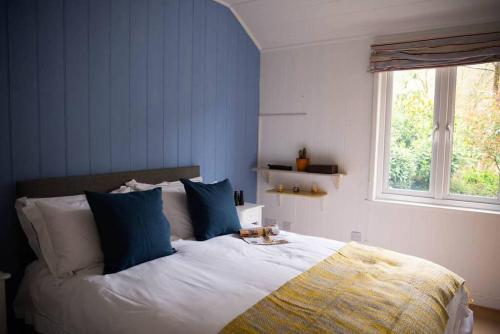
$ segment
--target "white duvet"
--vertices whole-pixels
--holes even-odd
[[[290,244],[271,246],[250,245],[231,234],[202,242],[179,240],[172,243],[178,252],[173,255],[145,263],[111,275],[98,275],[100,268],[82,272],[67,280],[56,279],[38,262],[31,264],[28,268],[16,301],[16,314],[27,322],[33,324],[38,331],[45,334],[52,333],[107,333],[217,333],[230,321],[283,284],[340,249],[345,243],[326,239],[287,233]],[[467,333],[472,319],[466,306],[467,294],[461,290],[448,307],[450,317],[447,333]]]

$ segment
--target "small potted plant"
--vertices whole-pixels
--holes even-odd
[[[307,153],[306,148],[302,148],[304,149],[299,150],[299,156],[296,160],[296,163],[297,171],[302,172],[306,171],[306,169],[309,164],[309,158],[307,158]]]

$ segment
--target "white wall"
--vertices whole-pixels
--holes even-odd
[[[476,303],[500,309],[500,215],[435,208],[367,201],[370,159],[373,75],[367,72],[370,40],[366,38],[329,44],[264,52],[262,56],[261,95],[261,113],[277,113],[308,112],[307,116],[260,117],[259,165],[264,166],[268,163],[293,163],[299,148],[305,145],[309,150],[313,163],[337,163],[348,176],[344,178],[342,185],[337,191],[329,177],[294,176],[281,179],[274,177],[268,185],[262,177],[258,178],[258,202],[265,204],[264,219],[276,219],[279,223],[287,221],[292,223],[292,231],[345,241],[349,241],[351,231],[361,231],[364,242],[428,259],[447,267],[465,278]],[[279,207],[276,197],[264,192],[277,183],[309,185],[314,181],[329,192],[322,205],[321,200],[293,197],[284,198]]]

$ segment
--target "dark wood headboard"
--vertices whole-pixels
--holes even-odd
[[[83,194],[85,190],[94,191],[107,192],[118,188],[126,182],[132,179],[138,180],[138,182],[155,184],[164,181],[176,181],[182,178],[191,178],[200,176],[200,166],[184,167],[168,168],[149,170],[121,172],[103,174],[50,178],[37,180],[21,181],[16,183],[16,194],[18,198],[24,196],[33,198],[66,196]]]

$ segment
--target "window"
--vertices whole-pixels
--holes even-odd
[[[376,73],[376,113],[374,137],[375,167],[371,178],[375,181],[372,194],[375,198],[467,207],[500,211],[500,61],[473,65]]]

